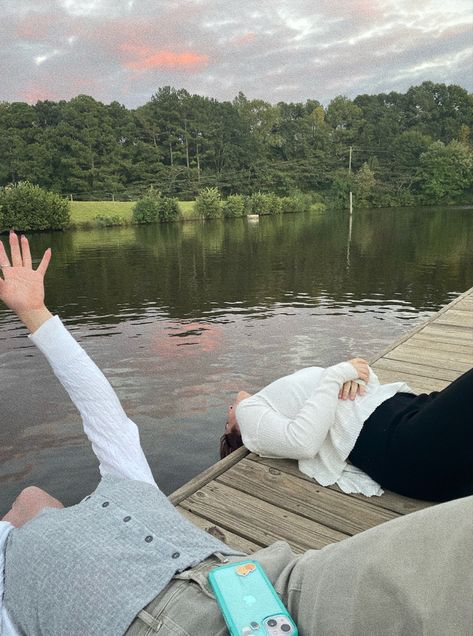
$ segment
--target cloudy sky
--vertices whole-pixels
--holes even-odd
[[[318,99],[326,105],[333,96],[406,90],[409,86],[426,80],[458,84],[473,91],[473,0],[1,0],[0,5],[0,100],[35,102],[39,99],[68,99],[83,92],[105,102],[116,100],[132,108],[145,103],[160,86],[169,85],[222,100],[231,99],[241,90],[250,98],[261,98],[273,102]]]

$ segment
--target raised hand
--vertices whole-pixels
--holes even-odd
[[[0,241],[0,266],[3,276],[0,280],[0,298],[24,323],[30,331],[34,331],[46,320],[51,316],[44,303],[44,279],[51,257],[51,249],[46,250],[37,269],[33,269],[29,244],[27,238],[22,235],[20,241],[15,232],[10,232],[9,240],[11,256],[11,263],[4,246]]]

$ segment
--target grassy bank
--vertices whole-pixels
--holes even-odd
[[[73,201],[70,203],[71,217],[71,226],[76,228],[85,227],[94,227],[120,225],[127,225],[132,223],[132,212],[135,202],[107,201]],[[197,218],[194,212],[194,201],[179,202],[179,204],[182,220],[189,220]]]
[[[71,217],[70,228],[94,228],[99,227],[122,226],[130,225],[132,222],[132,212],[135,202],[133,201],[126,202],[116,201],[73,201],[70,203]],[[194,209],[195,201],[179,201],[180,212],[182,220],[195,220],[199,218]],[[321,203],[314,203],[311,207],[311,211],[321,211],[325,209],[325,205]]]

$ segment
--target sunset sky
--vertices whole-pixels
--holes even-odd
[[[131,108],[144,104],[159,87],[167,85],[223,100],[232,100],[240,90],[250,98],[261,98],[271,102],[317,99],[326,104],[336,95],[355,96],[362,93],[400,91],[426,80],[458,84],[473,91],[473,0],[194,0],[4,0],[0,4],[1,70],[0,101],[60,100],[84,93],[107,103],[116,100]]]

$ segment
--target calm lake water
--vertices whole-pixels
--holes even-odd
[[[130,417],[139,425],[144,449],[159,483],[167,494],[218,459],[217,448],[228,404],[238,389],[254,391],[275,378],[308,365],[328,365],[358,354],[369,358],[473,284],[473,209],[421,209],[357,210],[350,225],[347,213],[330,213],[263,218],[255,224],[244,219],[34,235],[30,243],[37,258],[48,245],[53,247],[53,259],[47,278],[47,300],[110,379]],[[0,514],[4,513],[22,486],[38,484],[70,505],[94,489],[98,479],[97,463],[82,434],[79,417],[39,353],[26,337],[26,330],[2,307],[0,311],[0,376],[2,391],[2,425],[0,429]]]

